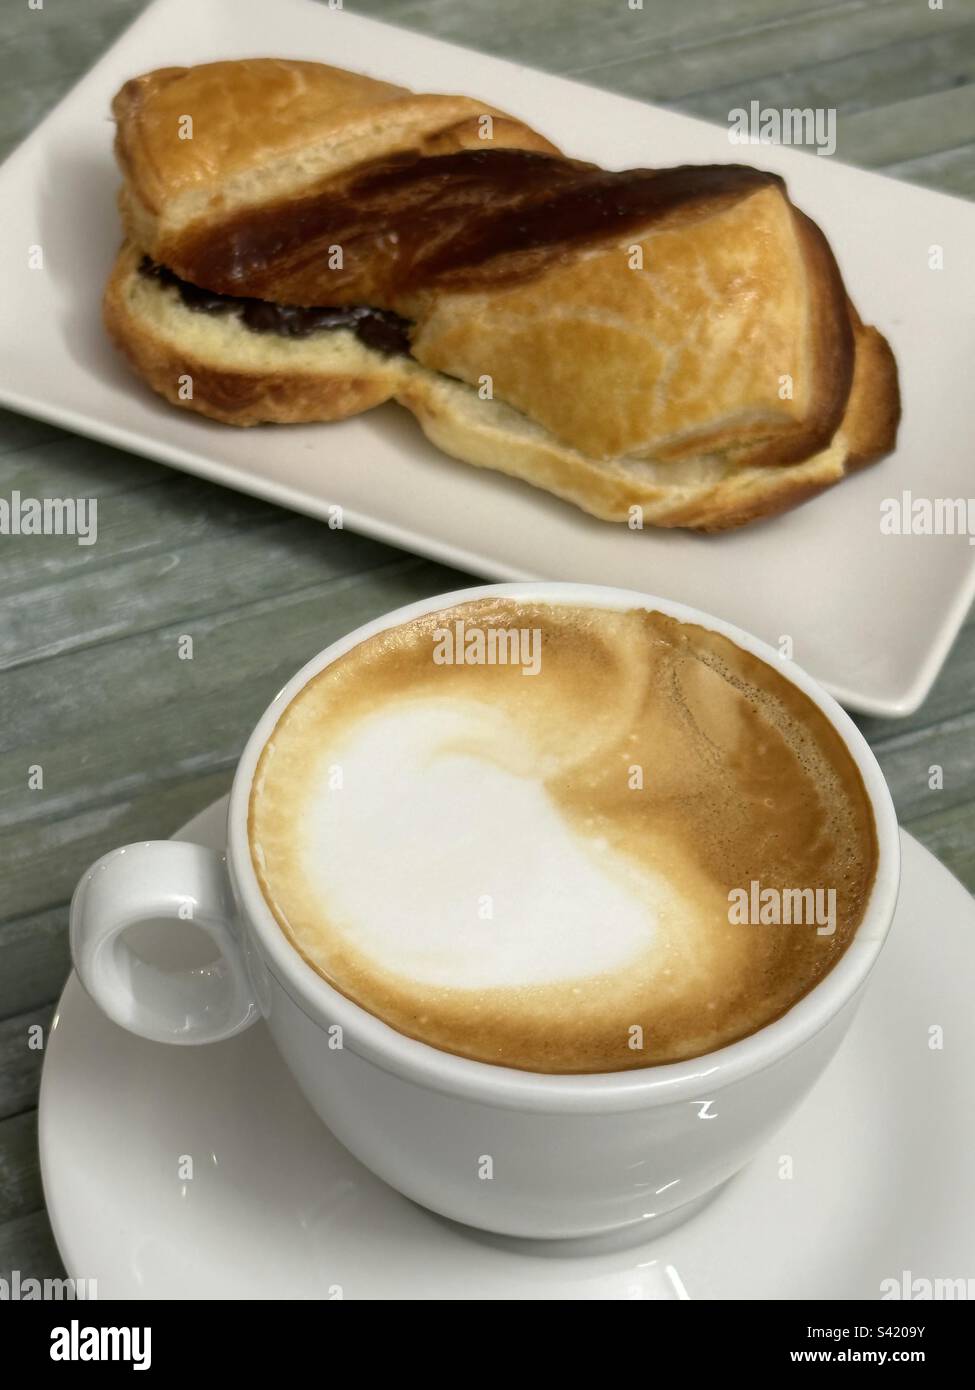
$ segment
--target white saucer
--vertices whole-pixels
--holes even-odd
[[[72,975],[63,994],[47,1050],[40,1097],[40,1151],[47,1206],[67,1271],[75,1278],[96,1279],[99,1298],[598,1299],[718,1298],[773,1299],[879,1298],[886,1279],[967,1278],[975,1273],[975,1204],[970,1179],[975,1126],[969,1094],[975,1027],[967,986],[975,973],[975,901],[927,851],[903,833],[903,887],[894,930],[849,1037],[824,1077],[779,1134],[694,1218],[648,1245],[615,1253],[569,1255],[479,1236],[420,1210],[367,1172],[331,1137],[300,1096],[261,1023],[229,1042],[196,1048],[169,1047],[138,1040],[104,1019]],[[224,800],[195,818],[178,836],[220,848],[226,819]],[[194,1160],[191,1180],[179,1176],[184,1155]],[[943,1028],[943,1049],[928,1045],[934,1027]],[[793,1178],[780,1177],[790,1157]]]

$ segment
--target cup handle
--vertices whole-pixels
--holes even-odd
[[[192,843],[164,840],[132,844],[101,857],[82,877],[73,896],[70,912],[70,940],[73,963],[85,989],[109,1018],[131,1032],[148,1039],[179,1044],[209,1043],[234,1036],[256,1020],[259,1010],[245,963],[224,857]],[[162,966],[148,962],[126,940],[125,932],[141,923],[189,921],[215,941],[220,957],[202,966]]]

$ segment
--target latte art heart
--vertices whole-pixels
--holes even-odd
[[[820,710],[776,671],[716,634],[655,614],[494,599],[427,616],[367,640],[313,678],[285,710],[261,757],[249,807],[252,857],[264,894],[282,929],[311,966],[356,1002],[412,1037],[477,1059],[542,1071],[618,1070],[700,1055],[759,1028],[800,999],[841,955],[862,916],[877,862],[872,813],[853,759]],[[768,886],[835,890],[838,929],[827,938],[812,928],[730,921],[729,893],[759,879]],[[435,633],[458,621],[541,633],[540,662],[530,678],[516,665],[434,661]]]
[[[335,764],[342,768],[342,786],[328,787],[328,767],[321,766],[302,830],[301,864],[309,885],[347,950],[360,951],[373,966],[422,985],[480,990],[580,982],[633,965],[660,945],[661,915],[691,931],[694,917],[662,877],[620,854],[598,835],[585,836],[564,819],[542,782],[532,775],[534,760],[529,748],[518,749],[518,732],[487,706],[429,699],[397,712],[375,714],[352,729],[347,742],[334,748]]]

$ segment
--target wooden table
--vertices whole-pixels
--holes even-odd
[[[469,581],[469,577],[348,533],[324,533],[318,523],[13,414],[0,412],[0,496],[96,495],[100,498],[98,547],[78,548],[70,538],[0,538],[0,786],[0,1276],[56,1276],[62,1269],[45,1214],[38,1169],[35,1109],[43,1052],[29,1047],[30,1025],[47,1026],[68,971],[67,902],[78,874],[97,855],[128,840],[164,837],[227,789],[246,734],[284,679],[333,638],[392,606]],[[763,106],[836,107],[839,158],[964,196],[975,197],[975,2],[946,0],[943,12],[917,0],[649,0],[635,13],[625,0],[347,0],[357,11],[725,124],[728,111],[757,99]],[[888,776],[902,822],[972,889],[975,876],[975,626],[969,620],[932,694],[918,714],[898,722],[860,721]],[[4,154],[18,143],[142,7],[142,0],[46,0],[42,10],[11,0],[0,11],[0,145]],[[178,660],[177,641],[185,633],[194,637],[194,660]],[[944,790],[929,790],[929,766],[944,767]],[[43,767],[43,789],[28,789],[28,769]]]

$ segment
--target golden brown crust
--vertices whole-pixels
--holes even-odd
[[[901,415],[901,404],[896,360],[888,342],[875,327],[863,325],[851,303],[850,311],[856,337],[856,359],[850,402],[844,422],[844,433],[849,451],[848,471],[854,471],[885,456],[894,449]]]
[[[877,329],[863,325],[850,303],[848,307],[855,351],[852,387],[839,430],[843,449],[842,469],[834,476],[820,481],[803,480],[788,470],[736,506],[723,506],[717,497],[707,506],[699,499],[691,513],[696,519],[688,523],[692,528],[711,533],[734,528],[790,510],[840,482],[842,478],[886,456],[895,446],[901,411],[896,361],[889,345]],[[686,524],[678,520],[670,524]]]
[[[485,114],[495,120],[494,139],[499,144],[558,152],[541,136],[495,108],[465,96],[427,95],[322,64],[285,59],[260,58],[156,70],[126,82],[114,99],[112,109],[117,124],[116,153],[128,187],[124,208],[127,235],[158,261],[192,279],[181,263],[180,247],[207,219],[272,198],[300,196],[303,191],[369,160],[419,147],[441,154],[469,146],[478,136],[478,123]]]
[[[134,195],[149,211],[160,213],[168,201],[188,189],[231,177],[308,139],[318,128],[326,137],[383,105],[409,95],[406,89],[321,64],[291,60],[257,59],[158,69],[127,81],[116,95],[111,106],[116,123],[116,156]]]
[[[553,255],[523,282],[493,285],[480,293],[439,291],[422,302],[401,305],[416,318],[413,353],[426,366],[477,386],[487,376],[495,396],[536,420],[565,444],[586,455],[677,460],[731,450],[741,466],[795,462],[826,447],[842,415],[852,376],[852,338],[840,274],[821,234],[791,206],[777,182],[735,196],[699,197],[632,239],[647,269],[635,272],[617,241],[590,248],[582,260]],[[782,391],[786,378],[795,389]]]
[[[897,417],[896,371],[892,355],[880,334],[853,319],[857,349],[853,392],[839,431],[828,448],[802,462],[778,467],[744,466],[720,455],[675,461],[598,460],[567,448],[538,426],[499,402],[481,400],[470,388],[409,361],[348,345],[349,334],[328,334],[305,355],[295,356],[267,335],[256,335],[238,324],[182,308],[175,291],[138,275],[139,253],[129,244],[122,248],[106,290],[104,310],[107,329],[144,381],[174,404],[230,424],[329,421],[353,415],[393,397],[412,412],[432,442],[455,458],[512,475],[549,491],[602,519],[628,524],[636,507],[645,526],[684,527],[705,531],[725,530],[785,511],[841,480],[848,471],[892,448]],[[193,399],[180,398],[180,377],[192,377]],[[285,351],[295,359],[282,367]]]
[[[645,527],[684,528],[709,533],[733,529],[788,511],[840,482],[850,471],[882,456],[894,446],[898,413],[896,375],[892,355],[882,336],[854,322],[857,365],[850,400],[839,429],[826,448],[794,463],[780,466],[744,465],[726,453],[672,461],[597,460],[560,445],[554,438],[496,404],[478,401],[476,395],[447,380],[411,374],[396,397],[411,410],[430,440],[446,453],[480,467],[493,468],[547,490],[603,520],[632,525],[635,511]]]
[[[883,336],[858,320],[823,232],[791,204],[780,179],[731,166],[659,172],[678,187],[678,201],[619,234],[571,245],[555,239],[520,243],[470,276],[396,287],[365,252],[336,290],[313,240],[262,266],[231,266],[232,287],[206,275],[206,250],[224,230],[263,212],[294,214],[310,196],[323,205],[376,170],[453,155],[463,178],[483,152],[482,121],[492,117],[491,156],[545,166],[554,189],[578,179],[648,181],[647,170],[615,176],[567,159],[528,126],[468,97],[425,95],[318,64],[276,58],[159,70],[128,82],[116,97],[117,151],[126,181],[119,203],[129,236],[106,291],[104,321],[143,379],[176,405],[233,424],[341,419],[395,396],[414,413],[431,440],[455,457],[525,479],[602,518],[626,522],[636,506],[648,525],[724,530],[792,507],[894,447],[899,412],[896,364]],[[186,312],[177,324],[174,293],[152,296],[135,272],[141,252],[210,289],[299,304],[370,303],[413,319],[413,361],[341,346],[341,335],[302,351]],[[380,187],[376,207],[396,213],[393,190]],[[481,402],[468,388],[487,380],[495,399]],[[406,179],[406,206],[428,195]],[[647,268],[636,272],[626,259],[638,246]],[[470,182],[461,186],[459,205],[480,195]],[[178,138],[183,117],[192,118],[192,139]],[[185,399],[179,377],[192,377],[192,399]],[[398,246],[394,215],[386,242]]]
[[[854,364],[854,335],[845,288],[833,254],[820,228],[797,208],[791,207],[804,257],[809,315],[806,328],[809,344],[806,369],[812,384],[805,415],[795,428],[735,454],[739,464],[772,466],[799,462],[826,448],[838,429],[846,410],[852,384]]]
[[[120,157],[128,184],[121,206],[130,239],[184,278],[213,290],[296,304],[370,304],[415,319],[414,352],[419,362],[475,385],[490,377],[495,393],[585,454],[678,459],[734,449],[741,465],[790,463],[826,447],[842,415],[852,376],[852,341],[839,271],[821,232],[792,206],[776,177],[733,165],[614,174],[565,158],[526,126],[466,97],[420,96],[331,68],[280,59],[152,72],[126,85],[115,102]],[[437,266],[425,290],[416,280],[418,264]],[[646,270],[633,270],[627,255],[635,245],[645,257]],[[193,139],[179,140],[177,126],[192,116]],[[623,221],[604,218],[608,207],[626,209]],[[795,381],[794,395],[781,393],[783,378]],[[593,208],[600,209],[592,231],[584,228]],[[490,114],[490,141],[479,138]]]

